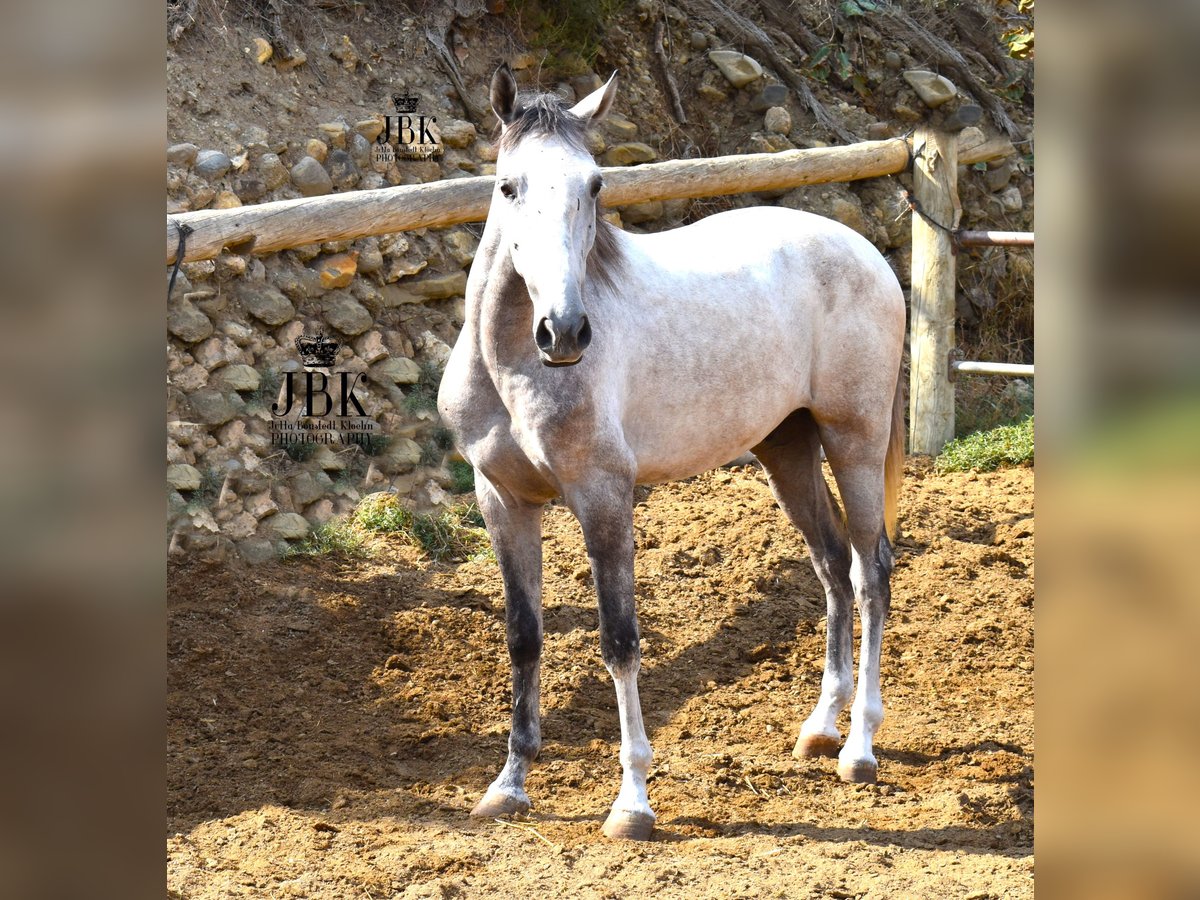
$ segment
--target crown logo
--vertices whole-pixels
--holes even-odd
[[[398,113],[412,113],[416,110],[419,100],[417,97],[398,94],[393,94],[391,98],[394,105]]]
[[[315,338],[304,334],[295,340],[295,344],[305,366],[328,367],[334,364],[339,343],[320,332]]]

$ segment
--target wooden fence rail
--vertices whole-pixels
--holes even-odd
[[[177,222],[190,227],[183,261],[213,259],[225,248],[262,254],[311,243],[349,239],[428,227],[440,227],[485,220],[495,180],[491,176],[475,176],[420,184],[279,201],[230,209],[204,210],[176,214],[167,218],[166,264],[174,264],[178,242]],[[898,138],[836,147],[672,161],[603,170],[605,185],[600,200],[610,207],[645,201],[715,196],[796,187],[811,184],[865,179],[902,172],[910,165],[911,142]],[[967,130],[959,141],[958,160],[965,164],[1001,158],[1014,152],[1011,143],[1003,138],[986,138],[978,130]]]

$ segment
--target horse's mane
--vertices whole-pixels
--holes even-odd
[[[511,120],[506,124],[499,140],[499,150],[503,152],[512,149],[525,138],[534,135],[556,136],[575,149],[587,153],[586,137],[588,122],[570,112],[569,106],[556,94],[537,94],[519,98]],[[613,289],[624,262],[617,236],[620,230],[603,218],[604,209],[596,203],[596,232],[594,245],[588,259],[588,274]]]

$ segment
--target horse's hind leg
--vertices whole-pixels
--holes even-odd
[[[541,525],[542,506],[525,503],[508,495],[477,472],[476,480],[477,496],[499,564],[505,589],[507,630],[507,641],[512,669],[512,723],[505,766],[474,809],[471,815],[490,817],[529,810],[530,802],[524,788],[527,773],[541,746],[539,669],[543,638],[541,596],[542,576]]]
[[[820,468],[821,448],[814,419],[806,409],[793,412],[754,452],[767,471],[770,486],[782,510],[805,537],[815,571],[824,588],[827,602],[827,647],[820,699],[802,726],[793,754],[797,756],[836,756],[841,742],[835,719],[849,702],[853,691],[852,644],[853,591],[850,580],[850,552],[841,517]]]
[[[890,578],[893,566],[892,548],[885,530],[885,492],[884,457],[887,435],[871,435],[871,429],[864,426],[861,430],[821,426],[821,435],[845,508],[852,553],[850,576],[861,618],[862,632],[857,691],[851,710],[851,727],[839,756],[838,773],[844,781],[871,782],[876,781],[877,763],[873,750],[873,738],[882,721],[884,712],[880,689],[881,648],[884,626],[890,607]]]
[[[621,728],[622,787],[602,829],[607,837],[646,840],[652,832],[656,818],[647,800],[647,778],[653,754],[643,724],[637,681],[641,657],[634,594],[633,478],[592,472],[584,484],[574,485],[565,492],[566,501],[581,523],[598,597],[602,658],[615,684]]]

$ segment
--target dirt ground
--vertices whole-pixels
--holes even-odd
[[[326,557],[234,570],[188,561],[170,569],[168,887],[171,898],[265,897],[366,898],[414,897],[1019,898],[1033,894],[1033,470],[940,476],[915,463],[905,481],[892,613],[884,643],[883,686],[887,717],[877,739],[881,782],[871,786],[841,784],[830,759],[795,760],[789,755],[800,723],[817,698],[824,647],[823,599],[802,542],[776,509],[759,469],[736,468],[640,492],[635,517],[638,535],[637,584],[645,653],[640,687],[654,754],[649,796],[659,818],[653,842],[609,842],[599,829],[619,786],[618,727],[613,689],[599,658],[596,610],[578,525],[561,506],[547,510],[542,752],[527,785],[535,806],[527,819],[509,824],[466,815],[505,759],[509,690],[500,581],[494,561],[433,565],[396,537],[367,562]]]

